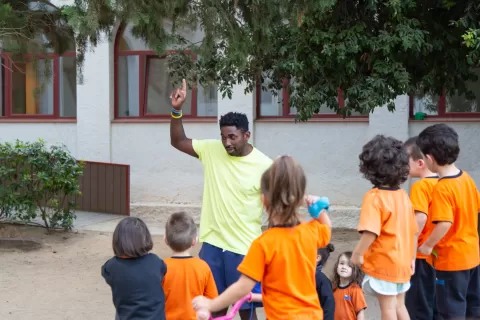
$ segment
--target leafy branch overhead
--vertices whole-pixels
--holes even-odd
[[[479,62],[480,52],[478,43],[479,17],[478,1],[428,0],[337,0],[243,0],[73,0],[73,4],[61,8],[60,18],[66,18],[76,33],[76,48],[81,63],[86,51],[98,44],[105,32],[111,38],[120,21],[131,24],[133,35],[142,39],[160,55],[168,49],[179,50],[169,56],[169,70],[176,82],[185,76],[193,86],[198,82],[203,85],[216,83],[224,96],[231,96],[233,85],[242,83],[247,91],[252,91],[259,79],[264,90],[280,90],[289,82],[291,104],[296,107],[299,120],[309,119],[323,104],[346,116],[354,111],[371,112],[376,107],[386,105],[393,111],[396,95],[421,91],[439,93],[446,87],[449,94],[465,94],[469,98],[473,94],[467,91],[466,82],[476,79],[470,69]],[[346,108],[338,109],[337,89],[343,90]],[[193,40],[187,36],[193,30],[201,30],[203,34],[201,41]],[[193,61],[191,52],[199,58]],[[0,9],[0,18],[5,16]]]

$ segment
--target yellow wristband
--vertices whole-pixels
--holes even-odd
[[[172,118],[177,119],[183,118],[182,117],[182,113],[179,114],[181,115],[174,115],[172,112],[171,114]]]

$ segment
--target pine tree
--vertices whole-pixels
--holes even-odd
[[[44,61],[48,61],[50,57],[46,54],[53,53],[61,54],[74,47],[74,34],[65,17],[59,9],[48,3],[41,1],[2,0],[0,3],[0,51],[4,53],[9,53],[8,59],[12,61],[12,68],[17,68],[17,63],[24,62],[27,58],[31,62],[37,72],[41,69],[43,79],[50,77],[52,72],[51,63],[44,63],[42,68],[38,69],[38,62],[40,57]],[[40,82],[35,94],[42,90],[44,83]]]

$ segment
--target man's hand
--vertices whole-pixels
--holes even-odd
[[[358,254],[357,252],[353,252],[351,260],[352,264],[359,266],[363,265],[364,263],[364,259],[363,255]]]
[[[210,311],[211,301],[211,300],[203,296],[196,296],[192,301],[192,305],[194,310],[196,311],[205,310]]]
[[[173,108],[177,110],[181,110],[182,106],[186,99],[187,91],[187,87],[185,79],[183,79],[182,82],[182,88],[177,88],[172,92],[170,96]]]
[[[422,254],[429,256],[432,253],[433,247],[430,247],[426,245],[426,243],[423,244],[423,245],[418,248],[418,251]]]

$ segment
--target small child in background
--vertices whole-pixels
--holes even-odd
[[[454,129],[444,124],[438,124],[427,127],[420,133],[417,139],[417,144],[425,156],[428,169],[439,175],[439,180],[433,189],[432,198],[432,205],[429,213],[431,221],[435,224],[432,231],[428,237],[418,249],[420,253],[425,254],[432,263],[436,271],[436,305],[437,319],[480,319],[480,259],[478,227],[480,206],[480,199],[477,186],[474,181],[468,173],[456,167],[455,163],[459,155],[460,149],[458,135]],[[432,256],[433,247],[437,254],[436,258]]]
[[[352,264],[351,260],[352,252],[343,252],[339,257],[334,267],[333,292],[335,303],[335,320],[364,320],[365,316],[364,311],[367,307],[364,295],[361,286],[364,275],[358,266]]]
[[[418,229],[412,204],[407,193],[399,187],[407,180],[409,173],[409,157],[402,142],[393,138],[378,135],[365,145],[359,157],[360,161],[360,172],[375,186],[365,194],[362,204],[358,229],[362,236],[352,255],[352,263],[360,266],[365,275],[362,286],[365,293],[376,296],[380,305],[382,319],[399,320],[410,319],[405,306],[405,294],[410,287],[410,279],[414,271],[416,254]]]
[[[173,254],[170,258],[164,259],[169,271],[165,277],[162,285],[164,290],[166,299],[165,312],[167,319],[196,320],[196,314],[191,306],[191,302],[193,298],[199,295],[203,295],[211,299],[215,298],[218,294],[213,275],[207,263],[199,258],[192,256],[189,251],[197,242],[197,228],[192,217],[184,212],[179,212],[171,215],[166,223],[165,232],[165,238],[166,244],[173,250]]]
[[[323,267],[326,263],[329,257],[331,252],[335,251],[334,245],[330,243],[326,247],[318,249],[317,254],[317,265],[315,277],[316,281],[316,288],[320,303],[323,310],[323,320],[334,320],[335,302],[333,294],[332,285],[331,281],[328,278],[322,271]]]
[[[167,270],[165,263],[156,255],[150,252],[153,247],[153,243],[150,232],[145,224],[140,218],[128,217],[119,222],[114,232],[112,244],[115,256],[107,261],[102,267],[101,272],[107,284],[111,287],[117,320],[139,319],[148,320],[165,320],[165,296],[161,285]]]
[[[291,156],[281,156],[276,159],[268,170],[261,177],[261,190],[263,203],[267,213],[269,229],[253,241],[247,254],[237,270],[241,273],[240,278],[215,299],[211,300],[204,297],[196,297],[192,302],[195,310],[205,319],[209,313],[221,310],[248,295],[259,281],[262,285],[262,301],[267,319],[322,319],[322,310],[316,293],[315,280],[315,268],[318,248],[324,247],[329,243],[331,236],[331,223],[327,214],[323,212],[316,218],[309,222],[301,222],[298,211],[299,207],[306,204],[311,205],[320,198],[311,196],[305,197],[306,183],[306,178],[302,168]]]
[[[412,184],[410,192],[410,198],[414,207],[417,224],[420,233],[418,239],[418,247],[420,247],[430,235],[433,229],[433,225],[430,218],[430,210],[432,203],[432,195],[434,187],[438,180],[438,176],[430,171],[426,165],[424,156],[416,142],[417,137],[412,137],[404,143],[406,149],[409,156],[409,164],[410,170],[408,175],[412,178],[421,178]],[[405,303],[411,320],[430,320],[434,319],[435,300],[435,285],[436,281],[435,270],[432,265],[428,263],[426,255],[417,252],[415,264],[415,272],[410,281],[411,285],[410,289],[407,291]]]

